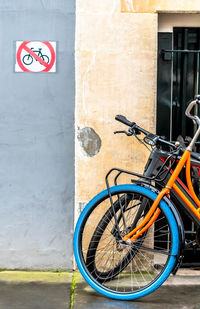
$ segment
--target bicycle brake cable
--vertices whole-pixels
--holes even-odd
[[[134,135],[138,141],[138,142],[142,144],[151,152],[152,151],[140,138],[139,139],[135,133]]]

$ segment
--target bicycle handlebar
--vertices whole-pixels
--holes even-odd
[[[196,99],[191,102],[190,103],[187,108],[185,112],[186,116],[195,121],[199,124],[199,117],[196,115],[192,115],[190,112],[192,109],[196,104],[200,104],[200,95],[198,95],[194,98]]]
[[[193,137],[190,143],[187,148],[190,151],[192,151],[194,145],[198,138],[200,134],[200,118],[196,115],[192,115],[190,112],[192,109],[196,104],[200,104],[200,95],[197,95],[193,101],[189,104],[185,112],[186,116],[193,120],[194,124],[195,123],[195,121],[198,126],[198,128]]]
[[[129,132],[129,133],[125,131],[119,133],[126,133],[128,136],[135,135],[142,133],[145,135],[149,135],[147,138],[153,142],[152,145],[164,144],[175,149],[177,148],[177,146],[171,142],[165,140],[160,137],[145,130],[136,125],[136,123],[134,122],[129,121],[126,117],[121,115],[118,115],[114,118],[117,120],[130,127]],[[200,134],[200,119],[197,115],[193,115],[190,113],[192,109],[196,104],[200,104],[200,95],[197,95],[193,101],[189,104],[185,112],[186,116],[187,116],[195,122],[197,123],[198,127],[198,128],[195,134],[187,148],[187,150],[192,151],[192,149],[196,141]]]
[[[129,132],[130,132],[137,135],[138,134],[143,133],[145,135],[152,134],[148,131],[140,127],[134,122],[129,121],[125,116],[121,115],[116,115],[115,119],[120,122],[130,127]],[[153,134],[156,137],[157,137],[157,142],[164,144],[170,147],[176,148],[176,146],[172,143],[163,139],[159,136],[155,134]]]
[[[128,120],[125,116],[121,115],[116,115],[115,118],[116,120],[130,127],[131,127],[136,124],[134,123],[136,122],[132,122]]]

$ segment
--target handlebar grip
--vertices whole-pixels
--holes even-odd
[[[132,127],[135,123],[136,122],[132,122],[128,120],[125,116],[121,115],[116,115],[115,118],[116,120],[128,126]]]

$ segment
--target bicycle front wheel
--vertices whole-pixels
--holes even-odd
[[[131,244],[124,244],[120,242],[116,232],[116,227],[113,212],[107,190],[105,190],[98,195],[86,206],[79,219],[76,227],[74,239],[74,251],[77,264],[83,276],[90,285],[96,290],[105,296],[122,300],[136,299],[149,294],[159,287],[167,278],[170,274],[175,264],[179,248],[179,237],[177,225],[173,214],[166,204],[161,200],[159,207],[161,211],[157,219],[147,232]],[[156,197],[156,194],[145,188],[133,185],[122,185],[111,188],[111,193],[113,198],[115,211],[117,216],[120,233],[124,235],[139,224],[151,206]]]

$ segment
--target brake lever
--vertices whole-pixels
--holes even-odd
[[[114,134],[123,133],[127,135],[128,136],[132,136],[134,134],[126,131],[114,131]]]

